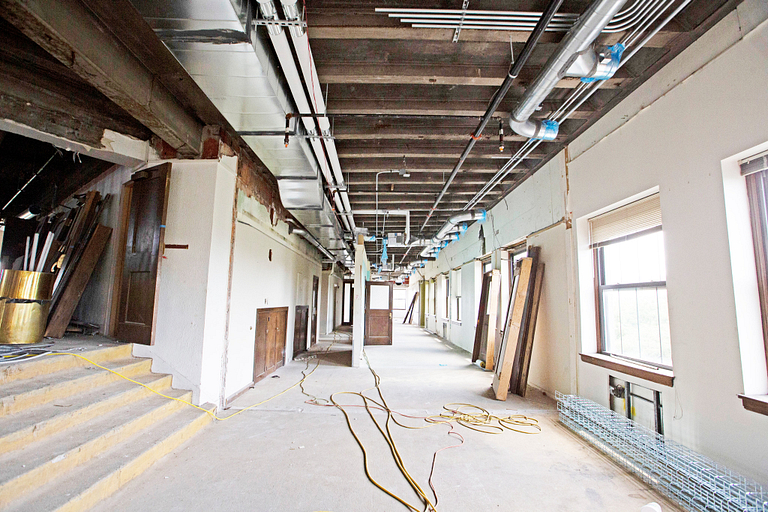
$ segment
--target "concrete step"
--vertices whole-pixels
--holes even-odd
[[[121,378],[119,381],[87,392],[56,400],[0,419],[0,455],[23,448],[35,441],[39,441],[103,415],[111,411],[150,396],[151,391]],[[133,378],[157,391],[164,392],[170,388],[172,379],[171,375],[162,375],[147,373]]]
[[[81,466],[66,473],[63,477],[53,480],[33,491],[26,493],[19,499],[8,506],[6,512],[29,511],[38,511],[79,512],[89,509],[141,474],[159,459],[176,449],[212,421],[208,414],[188,406],[184,407],[152,426],[144,429],[115,447],[96,456]]]
[[[18,413],[27,409],[80,393],[87,392],[97,387],[106,385],[122,379],[117,375],[93,366],[83,366],[64,369],[48,374],[42,374],[15,381],[0,387],[0,417],[11,414]],[[122,359],[105,361],[101,365],[130,378],[150,372],[152,359],[139,359],[130,357]],[[71,356],[44,356],[48,357],[65,357],[69,359],[78,359]]]
[[[167,399],[152,393],[152,395],[109,412],[95,419],[51,436],[24,449],[4,454],[0,458],[0,508],[26,495],[33,490],[85,463],[183,408],[194,409],[178,401]],[[172,390],[166,394],[187,400],[191,400],[191,392]]]
[[[90,364],[79,358],[67,355],[47,355],[27,362],[21,362],[0,367],[0,385],[4,385],[17,380],[27,379],[57,372],[67,369],[85,366]],[[132,344],[126,344],[118,346],[106,347],[77,353],[99,364],[106,362],[130,357],[132,352]]]

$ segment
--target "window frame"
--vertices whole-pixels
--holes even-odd
[[[656,288],[662,287],[666,290],[666,281],[651,281],[632,283],[625,283],[610,285],[605,285],[605,262],[604,247],[610,245],[624,242],[657,232],[663,232],[662,225],[654,228],[648,229],[629,235],[620,237],[597,244],[592,250],[594,266],[594,279],[596,324],[597,346],[601,355],[623,360],[642,365],[663,370],[673,371],[673,365],[668,365],[658,362],[636,358],[619,353],[609,351],[607,347],[607,341],[605,333],[605,310],[603,302],[603,290],[620,289]]]
[[[752,234],[759,303],[761,315],[762,330],[766,356],[766,361],[768,365],[768,169],[744,174],[748,201],[750,225]]]

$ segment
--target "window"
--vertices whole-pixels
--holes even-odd
[[[766,348],[766,352],[768,356],[768,155],[763,154],[740,162],[741,174],[745,177],[750,213],[750,217],[757,275],[757,281],[763,331],[763,338]]]
[[[594,250],[596,287],[598,311],[598,331],[601,352],[667,369],[672,369],[671,347],[668,316],[664,246],[659,198],[657,194],[588,220],[590,221],[590,247]]]
[[[452,271],[452,283],[454,288],[453,293],[454,298],[453,301],[453,308],[452,319],[458,322],[462,321],[461,320],[461,268]]]
[[[430,308],[430,312],[432,315],[436,315],[436,302],[435,283],[434,279],[429,282],[430,296],[430,303],[429,301]]]
[[[482,274],[484,274],[492,270],[492,263],[490,258],[489,258],[485,260],[482,260]]]
[[[450,300],[451,294],[450,283],[450,279],[448,275],[444,276],[443,288],[445,301],[444,304],[445,305],[443,313],[443,318],[449,319],[450,313]]]
[[[527,257],[528,253],[527,248],[527,242],[524,241],[513,246],[508,250],[509,258],[509,262],[510,276],[513,276],[517,264],[520,259]]]

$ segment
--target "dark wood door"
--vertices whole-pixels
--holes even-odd
[[[288,307],[268,308],[257,310],[257,316],[254,355],[254,382],[258,381],[284,364]]]
[[[116,337],[124,341],[142,344],[151,344],[155,314],[157,291],[157,277],[164,236],[167,208],[168,186],[170,175],[171,164],[167,163],[153,168],[137,172],[132,177],[132,189],[128,223],[125,240],[122,277],[120,289]]]
[[[319,287],[319,280],[318,276],[313,276],[313,283],[311,303],[311,320],[310,343],[310,347],[315,345],[317,338],[317,317],[318,309]]]
[[[366,285],[365,310],[365,337],[364,344],[369,345],[392,345],[392,331],[393,323],[392,319],[393,297],[393,282],[372,282],[368,281]]]
[[[293,357],[295,358],[297,355],[306,350],[309,306],[296,306],[294,328]]]

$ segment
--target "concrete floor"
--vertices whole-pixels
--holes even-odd
[[[490,399],[491,374],[471,364],[467,353],[438,340],[418,327],[396,324],[394,346],[366,347],[371,365],[382,378],[381,388],[391,408],[410,415],[421,416],[439,413],[443,405],[450,402],[470,402],[500,415],[523,414],[537,418],[542,426],[541,434],[527,435],[511,432],[496,435],[482,434],[458,426],[466,441],[463,446],[439,452],[434,479],[440,511],[637,511],[651,500],[660,503],[665,512],[678,510],[633,478],[559,424],[553,400],[541,395],[523,399],[513,396],[503,403]],[[253,511],[394,511],[407,509],[369,483],[363,471],[363,456],[338,409],[305,404],[306,397],[296,388],[269,402],[223,422],[214,423],[94,509],[101,512],[159,510],[168,511],[217,510]],[[349,356],[348,340],[336,342],[304,385],[308,393],[325,398],[337,391],[362,391],[373,386],[373,378],[365,364],[356,369],[342,366]],[[416,506],[419,500],[396,469],[388,448],[363,408],[349,409],[354,427],[369,451],[370,471],[384,485]],[[396,428],[392,432],[409,471],[425,490],[434,451],[457,443],[442,425],[419,430]],[[307,362],[293,361],[237,399],[225,415],[275,394],[299,380]],[[348,395],[336,398],[344,403],[361,403]],[[314,350],[324,350],[330,344],[322,340]]]

